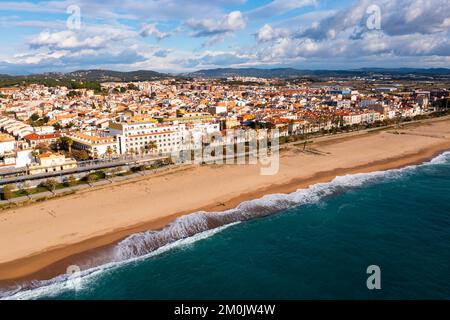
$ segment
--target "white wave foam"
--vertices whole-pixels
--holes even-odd
[[[117,244],[114,248],[111,259],[114,263],[134,258],[145,255],[178,240],[192,237],[197,234],[233,223],[266,216],[285,209],[300,205],[315,203],[319,201],[324,197],[367,184],[368,183],[382,179],[390,179],[401,176],[405,169],[395,169],[397,170],[381,171],[377,172],[356,174],[336,177],[333,181],[326,183],[321,183],[313,185],[306,189],[300,189],[290,194],[270,194],[258,199],[243,202],[235,208],[220,212],[198,212],[180,217],[163,229],[158,231],[150,231],[133,234]]]
[[[424,165],[430,165],[445,164],[449,162],[450,160],[450,152],[445,152],[437,156],[428,162],[424,163]]]
[[[89,287],[89,283],[96,280],[100,276],[104,276],[106,272],[110,272],[116,269],[132,263],[138,262],[174,249],[191,245],[199,241],[210,237],[230,227],[239,223],[238,222],[200,233],[199,233],[191,237],[179,240],[162,247],[161,247],[154,251],[141,256],[117,262],[112,262],[85,270],[81,272],[78,279],[81,286],[76,289],[80,291]],[[17,292],[17,290],[1,298],[0,300],[24,300],[37,299],[41,297],[50,297],[58,295],[62,293],[71,291],[76,292],[69,282],[67,275],[61,275],[50,280],[42,281],[37,281],[34,283],[35,287],[34,288]]]
[[[270,194],[258,199],[243,202],[235,208],[221,212],[198,212],[178,218],[172,223],[160,231],[151,231],[133,234],[122,241],[115,246],[112,255],[107,263],[82,272],[83,279],[89,279],[105,271],[139,259],[144,259],[166,251],[178,246],[192,243],[210,236],[235,223],[269,215],[282,210],[301,205],[316,203],[325,197],[354,188],[378,181],[385,181],[389,179],[396,179],[419,167],[446,163],[450,162],[450,152],[445,152],[428,162],[418,165],[414,165],[398,169],[340,176],[327,183],[320,183],[313,185],[306,189],[300,189],[290,194]],[[66,279],[61,276],[50,280],[37,283],[36,288],[19,292],[9,296],[13,299],[30,299],[42,296],[49,296],[65,290]]]

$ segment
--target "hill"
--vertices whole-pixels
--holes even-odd
[[[124,72],[107,70],[79,70],[65,74],[65,77],[78,80],[86,80],[96,82],[122,82],[145,81],[159,79],[167,77],[169,75],[149,70],[141,70],[128,72]]]
[[[66,86],[70,88],[85,87],[89,88],[93,87],[97,88],[99,83],[106,82],[122,82],[145,81],[161,79],[169,77],[169,75],[164,74],[149,70],[143,70],[128,72],[124,72],[105,70],[79,70],[74,72],[64,73],[48,73],[28,75],[12,76],[14,75],[0,75],[0,87],[5,87],[18,85],[35,84],[43,84],[51,87],[58,86]]]

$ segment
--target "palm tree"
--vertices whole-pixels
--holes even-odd
[[[158,147],[155,141],[150,141],[147,145],[148,148],[151,152],[157,149]]]
[[[33,157],[36,163],[37,160],[37,156],[39,155],[39,152],[35,150],[36,151],[32,151],[31,154]]]
[[[112,148],[110,147],[112,146],[108,146],[105,153],[109,156],[107,157],[111,157],[111,156],[114,152]]]
[[[70,155],[71,153],[71,147],[73,143],[73,141],[70,137],[64,136],[59,139],[60,143],[64,148],[64,149],[68,148],[67,149],[69,153]]]
[[[341,117],[337,116],[333,115],[331,120],[333,127],[338,128],[340,128],[341,127],[340,118]]]
[[[68,151],[70,155],[72,152],[71,148],[73,144],[73,140],[71,138],[67,137],[66,141],[67,147],[68,145]]]

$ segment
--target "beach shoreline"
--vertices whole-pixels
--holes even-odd
[[[92,259],[106,251],[112,246],[128,236],[135,233],[151,230],[160,230],[179,217],[199,211],[222,211],[233,208],[246,201],[260,198],[265,195],[281,193],[291,193],[318,183],[330,182],[337,176],[360,173],[365,173],[400,168],[425,162],[450,149],[450,134],[444,125],[439,132],[443,132],[443,137],[414,137],[416,128],[405,137],[405,142],[408,137],[408,145],[399,146],[401,150],[397,152],[387,153],[384,157],[368,159],[364,164],[364,157],[349,163],[348,167],[345,166],[345,153],[341,154],[342,159],[321,170],[319,164],[309,175],[305,174],[291,175],[296,172],[292,167],[300,157],[306,156],[293,154],[285,156],[285,161],[290,169],[285,170],[285,175],[277,180],[264,179],[251,191],[232,194],[218,198],[213,197],[198,207],[186,205],[185,209],[164,214],[134,224],[130,224],[121,228],[115,228],[93,236],[88,236],[82,241],[45,248],[30,255],[0,263],[0,288],[29,280],[42,280],[52,278],[65,272],[68,265],[76,264],[80,261]],[[333,141],[346,151],[347,145],[359,140],[360,144],[365,145],[363,139],[370,141],[378,139],[387,144],[393,141],[392,151],[399,137],[395,135],[389,136],[386,132],[373,134],[370,138],[358,136],[351,138],[344,138],[346,141]],[[327,142],[322,145],[318,143],[313,146],[322,149],[336,155],[340,149],[336,148],[330,149]],[[58,201],[65,201],[60,199],[50,201],[46,204],[31,205],[36,209],[40,206],[48,206],[57,208]],[[20,208],[13,211],[17,215],[26,212],[28,208]],[[239,185],[240,190],[245,190],[245,185]],[[434,125],[427,125],[429,130]],[[310,161],[310,157],[302,161]],[[219,168],[210,170],[226,170]],[[450,121],[444,120],[447,125]],[[121,186],[111,186],[117,188]]]

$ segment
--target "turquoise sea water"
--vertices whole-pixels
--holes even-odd
[[[89,272],[82,277],[76,290],[60,279],[31,290],[19,292],[12,298],[75,299],[341,299],[450,299],[450,153],[445,153],[427,164],[391,171],[342,177],[329,184],[321,184],[288,196],[274,195],[240,207],[239,215],[247,211],[273,213],[267,216],[231,225],[218,230],[205,232],[164,247],[149,255],[139,258],[140,252],[131,259],[112,263]],[[381,270],[381,290],[369,291],[366,286],[368,265],[378,265]],[[141,243],[145,237],[128,239]],[[139,252],[134,246],[133,252]]]

